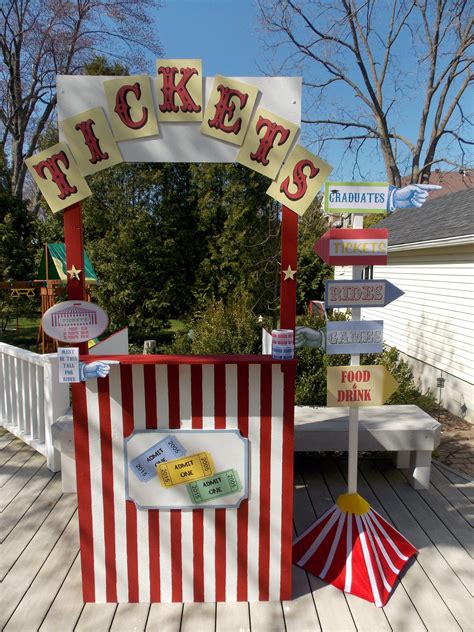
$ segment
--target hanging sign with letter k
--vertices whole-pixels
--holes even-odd
[[[388,230],[382,227],[381,229],[331,229],[324,234],[319,241],[314,244],[313,249],[328,265],[387,265],[387,252]]]

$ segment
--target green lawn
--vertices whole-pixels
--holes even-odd
[[[20,317],[18,320],[18,331],[16,328],[16,319],[10,319],[6,330],[0,330],[0,342],[4,342],[15,346],[36,351],[36,345],[37,335],[40,319],[38,318],[30,318]]]

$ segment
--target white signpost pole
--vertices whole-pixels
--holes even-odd
[[[353,494],[357,493],[358,448],[358,432],[359,408],[355,407],[349,407],[349,430],[348,463],[348,493]],[[354,213],[352,216],[352,229],[358,229],[363,228],[363,219],[364,215]],[[363,266],[352,266],[352,279],[357,280],[362,278]],[[356,321],[360,321],[361,317],[361,307],[352,307],[352,313],[351,320]],[[360,364],[360,354],[351,354],[351,358],[350,362],[351,366]]]

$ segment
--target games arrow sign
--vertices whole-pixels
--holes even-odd
[[[327,280],[325,283],[325,308],[383,307],[405,294],[396,286],[387,280]]]
[[[326,324],[326,352],[331,355],[343,354],[379,353],[383,351],[383,321],[379,320],[375,321],[331,321]]]
[[[314,244],[313,249],[328,265],[387,265],[387,252],[388,230],[384,228],[377,229],[331,229],[324,234],[319,241]]]
[[[359,408],[358,407],[382,405],[398,388],[398,383],[384,367],[380,365],[370,366],[357,365],[353,366],[327,367],[327,406]]]

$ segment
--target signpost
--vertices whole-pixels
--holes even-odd
[[[350,281],[342,280],[327,280],[325,283],[325,308],[382,307],[383,307],[395,300],[404,294],[404,292],[387,280],[359,280],[355,279]]]
[[[352,365],[348,366],[327,367],[327,406],[358,408],[364,406],[381,406],[398,387],[398,383],[388,371],[381,365],[370,366],[362,365]]]
[[[327,323],[327,333],[326,352],[331,355],[342,354],[379,353],[383,351],[383,321],[379,320],[375,321],[331,321]]]
[[[313,249],[328,265],[353,265],[357,266],[370,265],[387,265],[387,252],[388,230],[384,228],[378,229],[331,229],[324,234],[319,241],[314,244]]]
[[[387,182],[374,182],[370,183],[362,182],[325,182],[324,211],[329,214],[348,213],[357,213],[361,214],[378,213],[382,213],[388,211],[387,207],[389,187]]]

